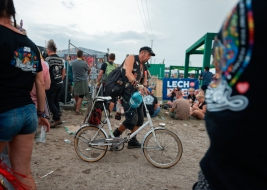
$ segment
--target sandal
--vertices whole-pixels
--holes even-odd
[[[75,115],[82,115],[82,112],[79,112],[75,111]]]

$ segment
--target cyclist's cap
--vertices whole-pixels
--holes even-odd
[[[141,48],[140,47],[139,53],[144,50],[148,51],[151,55],[151,56],[155,56],[155,54],[150,47],[146,46],[145,46]]]

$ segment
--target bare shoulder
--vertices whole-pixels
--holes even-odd
[[[134,55],[129,55],[125,60],[123,67],[124,69],[131,68],[133,67],[134,61]]]

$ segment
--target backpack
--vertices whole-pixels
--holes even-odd
[[[108,62],[106,62],[107,65],[104,76],[102,80],[105,84],[108,80],[107,79],[110,73],[115,69],[116,69],[116,67],[115,63],[111,64]]]
[[[117,68],[111,71],[108,76],[107,78],[107,82],[105,85],[105,95],[107,96],[116,97],[122,95],[124,91],[126,83],[126,79],[127,77],[122,75],[122,68],[124,64],[125,60],[124,60],[122,64]],[[134,61],[134,69],[136,66],[136,58]],[[128,82],[128,79],[127,80]]]
[[[122,64],[121,66],[117,68],[110,72],[107,78],[107,82],[108,81],[105,85],[105,92],[106,96],[116,97],[121,95],[122,94],[124,90],[125,82],[123,81],[122,72]]]

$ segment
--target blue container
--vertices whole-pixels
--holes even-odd
[[[142,96],[139,92],[135,92],[135,94],[134,92],[130,99],[129,104],[131,108],[138,108],[142,102]]]

